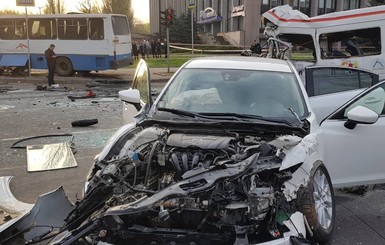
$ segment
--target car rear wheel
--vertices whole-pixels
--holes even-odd
[[[65,57],[58,57],[56,63],[56,73],[61,76],[72,76],[74,73],[72,62],[67,58]]]
[[[333,186],[328,172],[326,168],[323,164],[320,163],[316,165],[311,174],[309,182],[306,188],[304,188],[299,200],[300,206],[300,210],[306,217],[313,234],[309,239],[322,243],[329,241],[331,239],[335,223],[335,206]]]

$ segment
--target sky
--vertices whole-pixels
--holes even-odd
[[[147,0],[131,0],[134,11],[135,18],[136,18],[144,22],[149,22],[149,1]],[[0,10],[9,9],[14,10],[25,13],[25,8],[23,7],[17,7],[16,4],[16,0],[0,0]],[[35,0],[35,7],[28,7],[28,12],[31,12],[37,14],[39,13],[39,9],[43,8],[45,6],[46,0]],[[71,3],[78,2],[78,0],[64,0],[67,12],[72,12],[72,11],[76,12],[77,10],[76,6],[79,6],[76,4],[69,4]],[[93,0],[96,1],[101,1],[99,0]]]

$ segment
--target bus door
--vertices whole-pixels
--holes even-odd
[[[115,67],[112,67],[115,69],[126,66],[132,64],[132,53],[131,48],[132,50],[131,35],[130,30],[126,16],[112,16],[112,23],[114,39],[113,38],[114,48],[114,62],[112,62]]]

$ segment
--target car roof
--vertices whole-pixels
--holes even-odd
[[[282,72],[293,73],[289,62],[284,60],[275,59],[267,58],[251,57],[239,56],[217,56],[213,57],[208,57],[196,58],[189,61],[183,68],[199,68],[222,69],[228,69],[251,70],[258,70],[267,71]]]

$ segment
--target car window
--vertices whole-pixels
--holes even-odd
[[[352,109],[357,106],[363,106],[374,111],[375,112],[380,115],[385,113],[384,112],[385,92],[384,88],[380,86],[369,93],[363,96],[358,100],[346,108],[344,113],[344,117],[347,117],[347,113]]]
[[[176,76],[159,101],[158,107],[163,107],[194,112],[209,113],[233,113],[255,115],[266,117],[288,117],[292,118],[293,114],[286,109],[292,108],[301,118],[308,114],[302,94],[295,76],[291,73],[287,73],[260,71],[222,69],[182,69]]]
[[[357,106],[363,106],[375,112],[380,115],[385,115],[385,83],[384,83],[379,86],[374,88],[370,91],[361,95],[361,96],[356,99],[351,103],[337,113],[330,118],[332,119],[347,119],[347,113],[352,109]]]
[[[314,96],[339,92],[347,91],[357,89],[371,87],[373,78],[371,74],[369,73],[351,69],[331,68],[321,68],[313,70],[313,76]]]
[[[149,95],[148,96],[149,86],[149,79],[148,68],[145,62],[140,62],[137,67],[135,73],[132,84],[132,87],[139,90],[140,92],[141,99],[145,104],[146,102],[147,104]]]

